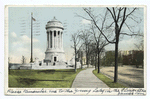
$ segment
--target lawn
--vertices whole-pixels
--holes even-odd
[[[57,70],[9,70],[9,87],[12,88],[70,88],[73,82],[73,81],[78,73],[82,70],[80,69],[78,69],[76,73],[75,73],[73,69],[61,69]]]
[[[114,83],[113,80],[112,80],[106,76],[100,73],[97,73],[97,70],[93,70],[93,74],[95,74],[95,76],[96,76],[101,80],[108,86],[111,88],[127,88],[127,87],[122,85],[118,83]]]

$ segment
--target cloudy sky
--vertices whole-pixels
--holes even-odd
[[[30,44],[31,18],[31,12],[33,12],[33,17],[37,20],[33,22],[33,33],[36,34],[38,31],[40,35],[34,35],[32,36],[34,37],[33,42],[33,54],[34,58],[39,58],[39,60],[43,60],[45,56],[46,46],[47,42],[46,41],[46,31],[45,26],[48,21],[52,20],[55,15],[56,19],[62,22],[65,28],[63,36],[64,49],[66,56],[66,60],[70,60],[72,58],[73,54],[73,50],[71,47],[72,43],[70,40],[71,34],[72,34],[84,28],[88,25],[92,23],[86,20],[76,16],[76,13],[83,16],[86,16],[86,14],[81,7],[10,7],[8,11],[9,27],[9,52],[10,62],[16,63],[20,63],[22,55],[26,57],[26,62],[29,62],[30,58]],[[122,40],[120,41],[119,46],[119,50],[130,50],[135,49],[134,44],[138,41],[137,38],[124,36]],[[139,12],[135,14],[143,19],[143,15],[144,11],[143,9],[139,9]],[[114,50],[114,44],[106,46],[106,50]],[[140,24],[141,32],[145,31],[143,29],[144,23],[143,20]],[[93,9],[99,13],[102,9],[100,8],[95,8]]]

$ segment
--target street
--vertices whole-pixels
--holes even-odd
[[[144,69],[140,68],[136,68],[135,66],[129,66],[125,65],[122,67],[119,66],[118,69],[118,81],[119,83],[124,85],[130,88],[143,88],[144,86]],[[105,74],[107,76],[113,80],[114,78],[113,79],[114,75],[114,67],[104,67],[101,69],[101,73]]]

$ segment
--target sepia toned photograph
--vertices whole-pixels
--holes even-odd
[[[5,40],[5,95],[128,95],[146,95],[146,80],[147,82],[146,73],[147,68],[146,65],[146,6],[115,6],[65,6],[38,6],[34,5],[34,6],[9,5],[5,7],[5,34],[4,32]]]

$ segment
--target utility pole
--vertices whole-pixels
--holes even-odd
[[[32,18],[33,14],[32,12],[31,15],[31,56],[30,63],[33,63],[33,49],[32,46],[33,48],[32,42],[33,44],[32,38],[33,34],[32,36],[32,28],[33,16]]]

